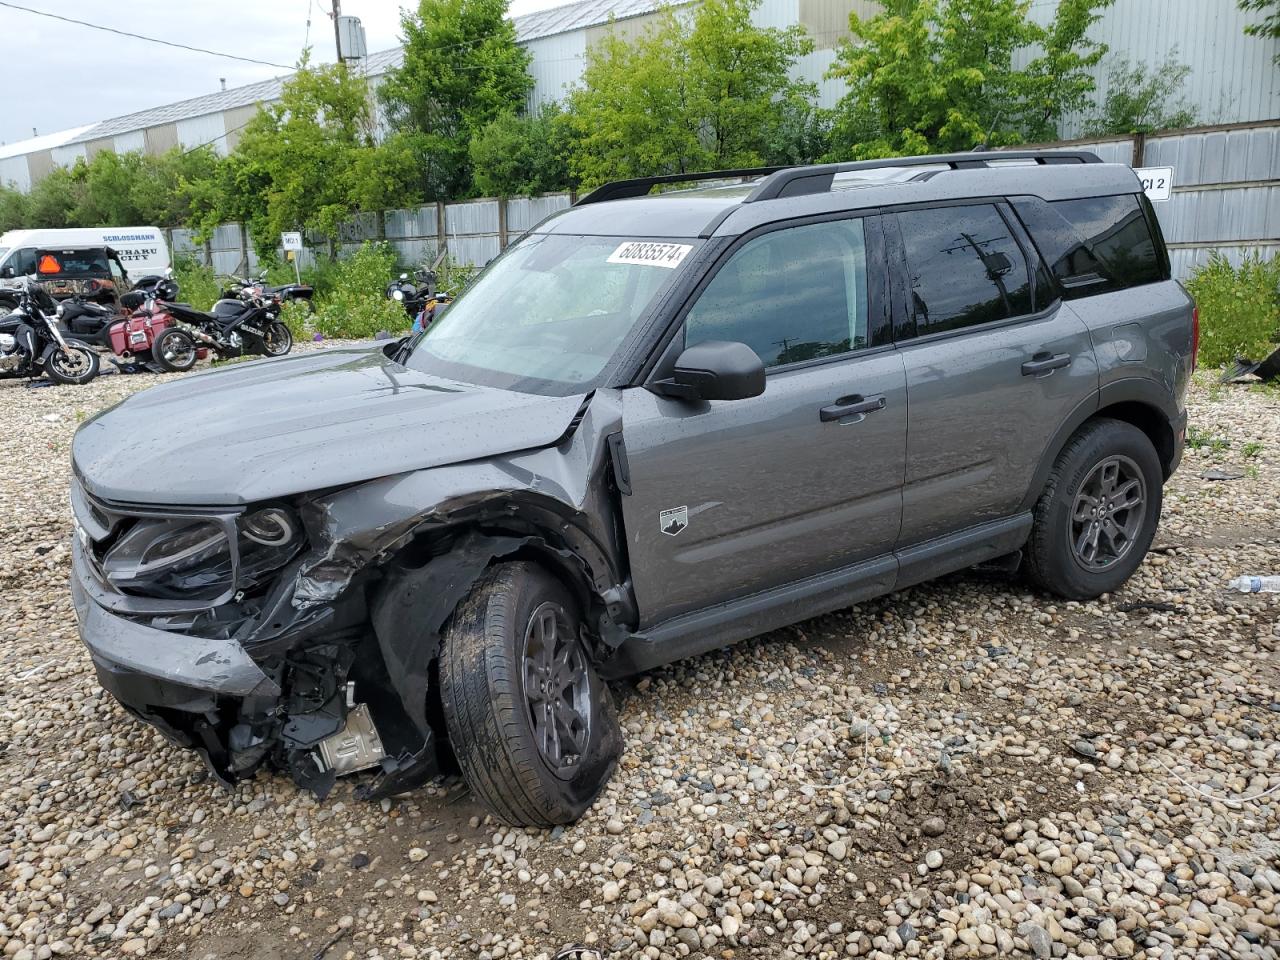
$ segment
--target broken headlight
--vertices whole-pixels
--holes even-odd
[[[258,510],[246,516],[240,523],[241,535],[256,544],[268,547],[282,547],[289,544],[300,535],[300,527],[296,518],[286,509],[277,505]]]
[[[176,518],[139,520],[108,549],[102,559],[102,573],[111,584],[122,593],[168,599],[204,599],[213,601],[232,588],[232,564],[231,547],[225,526],[216,520]]]
[[[219,603],[236,593],[252,589],[292,559],[301,549],[305,539],[300,521],[292,510],[279,504],[248,511],[232,523],[229,518],[140,518],[107,549],[101,560],[102,575],[120,592],[141,597]]]

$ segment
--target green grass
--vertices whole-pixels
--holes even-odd
[[[1242,456],[1246,459],[1251,459],[1255,458],[1261,453],[1264,448],[1264,444],[1259,441],[1249,441],[1242,445],[1241,452]]]
[[[1195,424],[1188,427],[1186,438],[1186,445],[1192,450],[1206,450],[1212,453],[1218,453],[1229,449],[1231,443],[1224,437],[1211,433]]]

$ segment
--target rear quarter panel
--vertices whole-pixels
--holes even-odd
[[[1099,385],[1104,394],[1108,384],[1120,380],[1136,378],[1153,380],[1174,398],[1178,411],[1182,411],[1191,373],[1193,301],[1178,281],[1168,280],[1073,300],[1068,304],[1090,330],[1099,371]]]

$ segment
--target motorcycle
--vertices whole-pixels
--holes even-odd
[[[246,354],[277,357],[290,353],[293,337],[286,324],[279,319],[279,300],[260,297],[247,297],[243,299],[224,298],[217,301],[210,312],[197,310],[189,305],[162,300],[159,306],[200,344],[213,350],[222,358],[238,357]]]
[[[11,311],[0,317],[0,377],[28,377],[33,379],[43,376],[59,384],[84,384],[95,378],[99,371],[99,358],[90,346],[78,340],[65,338],[56,319],[57,305],[40,284],[25,277],[10,299],[13,305]]]
[[[145,283],[123,296],[120,301],[131,312],[124,317],[103,306],[75,296],[58,305],[57,316],[69,334],[83,342],[111,353],[110,359],[122,372],[137,372],[137,363],[155,372],[185,372],[207,353],[206,349],[197,347],[194,337],[187,331],[180,328],[157,301],[163,296],[176,300],[178,293],[177,283],[171,279],[156,276],[153,283]]]
[[[436,290],[437,274],[432,270],[421,270],[415,271],[416,282],[411,280],[408,273],[403,273],[386,288],[386,297],[401,303],[405,308],[407,313],[413,320],[412,332],[417,333],[429,326],[439,309],[453,301],[453,295]]]
[[[227,278],[231,281],[220,295],[222,299],[251,299],[255,298],[274,299],[278,302],[302,302],[310,312],[314,313],[315,309],[313,301],[314,288],[308,284],[292,283],[276,286],[267,285],[264,277],[254,278],[240,278],[235,276]]]

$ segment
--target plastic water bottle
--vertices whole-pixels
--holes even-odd
[[[1229,581],[1228,588],[1244,593],[1256,593],[1260,592],[1273,593],[1280,593],[1280,576],[1241,576]]]

